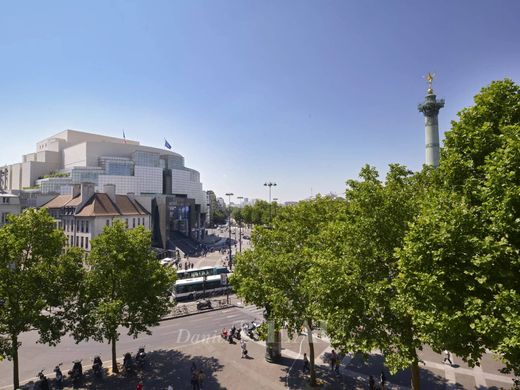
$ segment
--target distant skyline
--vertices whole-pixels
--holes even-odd
[[[63,0],[50,2],[31,1],[2,3],[0,15],[0,166],[21,161],[21,155],[35,151],[36,142],[68,128],[122,138],[124,129],[126,138],[163,149],[166,138],[174,151],[185,156],[186,165],[199,171],[205,190],[212,190],[227,201],[226,192],[252,199],[268,199],[267,181],[278,183],[271,194],[282,202],[303,199],[318,193],[344,193],[346,180],[356,178],[363,164],[375,165],[384,177],[389,163],[398,162],[418,171],[424,162],[424,122],[416,107],[424,98],[428,86],[422,77],[429,71],[436,73],[434,92],[447,103],[438,116],[441,136],[461,109],[472,104],[473,95],[492,81],[507,77],[520,84],[520,1],[506,0],[499,2],[468,0],[434,2],[405,0],[391,2],[369,1],[207,1],[104,1],[72,2]]]

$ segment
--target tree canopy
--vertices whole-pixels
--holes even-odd
[[[416,350],[422,346],[414,329],[411,318],[399,304],[394,280],[399,273],[394,251],[402,245],[410,221],[414,220],[423,191],[425,178],[422,174],[414,174],[401,165],[391,165],[385,181],[380,181],[375,168],[366,165],[360,172],[361,181],[349,180],[345,196],[345,212],[342,218],[331,223],[320,232],[319,240],[328,243],[320,251],[313,254],[319,265],[312,270],[313,289],[318,292],[317,301],[333,345],[346,352],[362,352],[367,354],[378,348],[384,354],[386,363],[392,371],[411,366],[414,380],[414,388],[418,388],[418,359]]]
[[[176,277],[175,270],[160,265],[150,247],[151,234],[141,226],[128,230],[121,221],[117,221],[111,226],[105,227],[103,233],[92,240],[91,254],[87,257],[86,264],[89,269],[81,294],[81,298],[77,313],[77,326],[73,332],[77,341],[90,338],[99,341],[108,340],[112,345],[112,360],[114,373],[118,371],[116,360],[116,343],[119,337],[119,326],[129,329],[128,334],[137,337],[140,332],[150,333],[149,327],[158,325],[159,321],[171,309],[170,293]]]
[[[418,219],[412,226],[406,238],[403,250],[399,252],[400,282],[412,315],[425,340],[436,350],[447,348],[475,364],[486,348],[496,351],[510,368],[520,373],[520,228],[520,87],[508,79],[491,83],[476,96],[474,105],[462,110],[447,133],[438,170],[438,179],[425,198]]]
[[[316,311],[316,292],[312,289],[308,271],[315,266],[315,259],[312,254],[314,249],[321,248],[323,243],[319,240],[319,230],[341,214],[342,202],[328,197],[319,197],[298,203],[297,205],[281,208],[273,222],[272,228],[262,226],[255,228],[252,236],[253,248],[236,257],[235,269],[231,281],[238,295],[248,301],[267,308],[271,319],[278,327],[283,321],[287,324],[290,331],[294,332],[306,323],[310,337]],[[312,337],[308,340],[310,345],[311,381],[315,378]]]
[[[0,354],[13,360],[13,383],[16,389],[19,385],[18,366],[18,351],[20,344],[18,337],[21,333],[35,328],[39,333],[39,342],[56,345],[67,330],[67,315],[70,308],[75,304],[78,290],[83,277],[82,256],[81,250],[73,249],[63,252],[66,239],[62,231],[56,230],[54,221],[45,210],[28,209],[19,215],[9,217],[9,223],[0,228],[0,296],[2,303],[0,310]]]

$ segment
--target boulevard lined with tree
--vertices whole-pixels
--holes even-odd
[[[120,326],[128,328],[128,334],[135,337],[142,332],[149,333],[149,327],[156,326],[171,307],[169,293],[177,275],[170,268],[162,267],[151,250],[151,233],[142,227],[127,230],[121,220],[105,228],[102,234],[92,241],[92,252],[87,256],[81,249],[65,247],[66,239],[62,230],[57,230],[55,222],[45,209],[38,210],[28,209],[19,215],[9,217],[9,223],[0,228],[0,312],[0,358],[7,358],[13,361],[13,385],[16,389],[20,386],[18,352],[21,345],[18,338],[21,333],[36,329],[39,333],[39,342],[54,346],[69,332],[77,342],[91,338],[98,341],[108,340],[112,345],[113,372],[118,372],[115,355]]]
[[[279,331],[285,324],[291,335],[307,327],[310,355],[310,383],[316,384],[312,331],[317,325],[325,329],[333,346],[343,352],[368,354],[376,350],[381,351],[391,372],[410,368],[413,389],[420,389],[418,351],[426,344],[437,352],[447,349],[474,366],[487,350],[493,351],[516,376],[520,373],[520,161],[520,87],[508,79],[491,83],[476,96],[474,105],[462,110],[446,135],[438,168],[425,167],[415,174],[400,164],[391,164],[383,181],[376,169],[367,165],[360,170],[359,180],[348,180],[344,198],[320,196],[284,208],[263,201],[233,211],[234,220],[257,225],[252,234],[252,249],[236,255],[234,273],[230,280],[237,294],[248,302],[265,307],[272,325]],[[0,357],[13,360],[13,386],[19,387],[19,335],[31,329],[38,330],[41,344],[56,345],[68,332],[78,342],[85,340],[108,341],[112,347],[112,369],[117,373],[116,348],[121,326],[134,338],[155,326],[171,307],[169,292],[176,276],[172,269],[160,265],[150,248],[151,236],[142,226],[130,230],[117,221],[93,241],[90,254],[66,246],[66,237],[46,210],[27,209],[0,229]]]
[[[476,96],[474,105],[462,110],[446,135],[439,167],[435,169],[425,166],[422,171],[414,173],[397,164],[391,164],[384,181],[379,180],[376,169],[367,165],[360,171],[360,180],[348,180],[344,199],[317,197],[279,210],[268,228],[258,227],[252,233],[252,249],[237,255],[232,283],[238,295],[249,302],[268,307],[275,327],[287,322],[290,333],[305,324],[310,330],[317,321],[325,328],[333,346],[341,351],[367,354],[380,349],[391,372],[411,368],[412,388],[420,389],[418,352],[425,343],[435,351],[450,350],[472,365],[476,365],[486,349],[492,351],[516,375],[520,374],[520,159],[520,87],[507,79],[491,83]],[[311,385],[316,379],[311,348]]]

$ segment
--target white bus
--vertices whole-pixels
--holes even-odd
[[[207,276],[217,275],[230,273],[229,272],[228,268],[220,266],[216,267],[207,266],[203,267],[185,270],[177,270],[177,280]]]
[[[222,295],[231,292],[231,286],[227,282],[227,274],[222,274],[226,276],[218,275],[213,275],[202,277],[180,279],[175,282],[175,288],[174,297],[177,302],[192,300],[213,296]]]

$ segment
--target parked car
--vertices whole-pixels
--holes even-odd
[[[197,302],[197,310],[212,309],[212,305],[210,300],[202,300]]]

